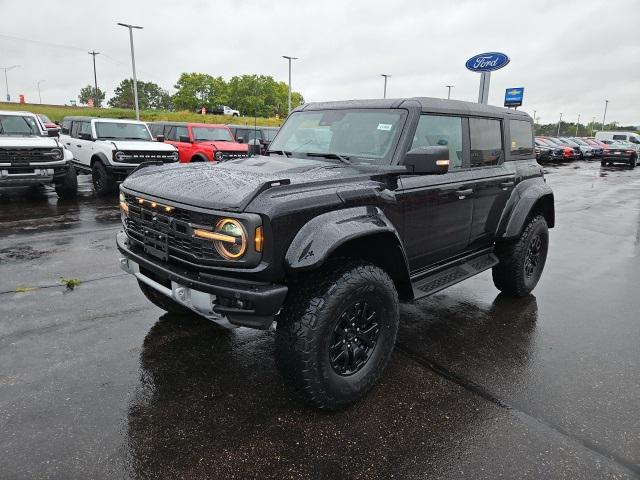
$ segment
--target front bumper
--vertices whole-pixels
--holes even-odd
[[[6,187],[21,186],[28,186],[55,183],[57,178],[64,176],[68,169],[70,164],[64,160],[60,162],[55,162],[31,164],[19,165],[8,165],[0,164],[0,186]]]
[[[204,317],[221,324],[228,322],[233,325],[261,329],[269,328],[282,306],[289,288],[284,285],[247,281],[203,273],[197,273],[164,264],[131,245],[125,233],[122,231],[117,234],[117,247],[124,257],[120,259],[121,268],[149,286],[187,308]]]

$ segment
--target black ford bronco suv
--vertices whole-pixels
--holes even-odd
[[[507,294],[524,297],[538,284],[548,251],[548,228],[554,226],[554,197],[535,158],[531,117],[522,112],[471,103],[430,98],[407,98],[305,104],[291,113],[265,155],[214,164],[147,166],[129,176],[119,190],[124,230],[116,236],[123,269],[134,275],[149,301],[173,314],[193,314],[233,325],[262,329],[275,326],[276,359],[283,376],[299,389],[310,403],[322,409],[337,409],[361,398],[374,384],[390,358],[398,330],[399,302],[417,300],[491,268],[496,287]]]

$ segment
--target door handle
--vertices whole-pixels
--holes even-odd
[[[70,146],[72,144],[69,142],[65,142],[67,143],[65,144]]]
[[[469,188],[469,189],[456,190],[455,193],[457,195],[459,199],[463,199],[467,196],[471,195],[473,193],[473,189]]]
[[[514,186],[516,182],[512,181],[505,181],[507,182],[502,182],[499,186],[505,190],[506,190],[509,188]]]
[[[82,148],[82,145],[76,145],[78,148]]]

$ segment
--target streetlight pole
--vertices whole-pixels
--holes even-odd
[[[593,135],[593,130],[596,117],[593,117],[592,120],[591,124],[590,137],[594,136]]]
[[[383,94],[383,98],[386,99],[387,85],[387,81],[390,76],[391,78],[391,75],[387,74],[382,74],[380,75],[384,77],[384,85]]]
[[[298,58],[299,57],[286,56],[282,56],[282,58],[284,58],[288,60],[288,114],[292,113],[291,112],[291,96],[292,92],[291,73],[291,64],[292,60],[297,60]]]
[[[533,122],[535,126],[536,120],[536,112],[538,111],[534,110],[533,113]]]
[[[580,114],[578,114],[578,116],[576,128],[576,132],[575,136],[577,137],[578,136],[579,126],[580,118]]]
[[[19,67],[19,65],[11,65],[13,66],[4,67],[0,67],[0,69],[4,70],[5,81],[6,89],[6,101],[9,102],[11,101],[8,86],[8,79],[7,72],[15,68]]]
[[[99,54],[99,52],[93,51],[89,52],[88,52],[93,58],[94,83],[94,107],[98,107],[99,106],[98,97],[99,96],[98,91],[97,81],[96,66],[96,61],[95,57]]]
[[[41,92],[40,85],[40,84],[44,82],[44,80],[39,80],[37,83],[38,92],[39,98],[39,103],[42,104]]]
[[[134,90],[134,97],[136,118],[139,122],[140,119],[138,98],[137,81],[135,63],[134,47],[133,38],[133,29],[143,29],[143,27],[121,23],[117,24],[124,27],[129,28],[130,44],[132,63],[133,76]]]
[[[448,90],[448,94],[447,99],[451,99],[450,98],[451,89],[455,86],[453,85],[445,85]]]
[[[562,119],[562,117],[563,113],[560,113],[560,116],[558,124],[557,132],[557,136],[561,135],[560,134],[560,127]]]
[[[603,116],[602,129],[604,132],[605,128],[605,124],[606,114],[609,100],[605,100],[605,107]]]

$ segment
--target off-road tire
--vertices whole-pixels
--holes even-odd
[[[607,164],[606,160],[601,160],[601,166],[606,166]]]
[[[496,246],[496,252],[499,262],[492,270],[494,284],[498,289],[506,294],[517,297],[523,297],[529,294],[537,285],[545,265],[548,249],[549,239],[547,222],[543,216],[537,215],[532,217],[524,228],[522,234],[517,241],[501,243]],[[536,237],[540,240],[539,256],[532,274],[528,275],[526,271],[531,266],[526,264],[530,248],[537,244]]]
[[[92,180],[95,191],[97,195],[102,196],[114,193],[117,189],[117,184],[114,177],[108,173],[105,167],[101,161],[96,161],[92,168]]]
[[[311,405],[324,410],[335,410],[361,399],[374,385],[388,362],[394,346],[399,322],[399,306],[398,295],[393,282],[387,273],[372,264],[355,260],[342,259],[329,262],[320,269],[309,274],[291,286],[285,306],[278,320],[275,345],[276,363],[283,377],[296,388]],[[335,369],[330,358],[330,345],[344,316],[357,302],[374,307],[379,323],[379,328],[375,344],[363,365],[353,373],[341,376]]]
[[[55,184],[55,191],[59,198],[63,200],[76,198],[77,194],[78,188],[76,169],[72,166],[69,166],[62,180]]]
[[[629,166],[632,170],[633,169],[636,167],[637,161],[637,157],[634,155],[633,154],[629,161]]]
[[[173,314],[182,316],[195,315],[192,311],[173,300],[155,290],[144,283],[138,280],[138,284],[145,297],[156,306],[165,311]]]

